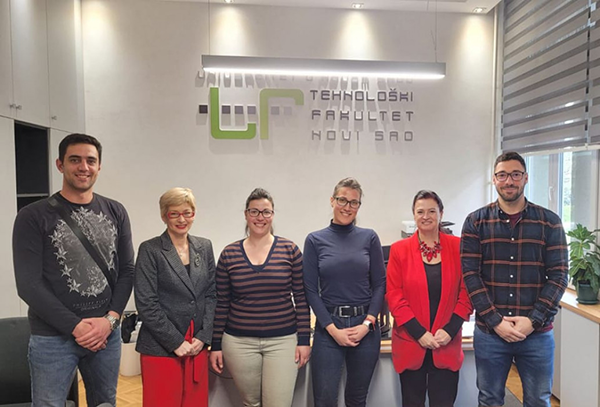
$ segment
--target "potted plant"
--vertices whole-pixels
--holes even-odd
[[[580,224],[577,224],[576,228],[566,233],[571,239],[569,244],[570,248],[570,266],[568,271],[571,282],[575,285],[578,297],[577,301],[582,304],[594,304],[598,303],[598,294],[600,287],[600,247],[596,242],[596,234],[600,229],[591,231]]]

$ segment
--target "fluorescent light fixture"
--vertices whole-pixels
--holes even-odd
[[[473,13],[484,13],[487,9],[484,7],[477,7],[473,9]]]
[[[348,60],[326,59],[251,57],[202,55],[202,64],[205,72],[212,73],[229,73],[302,76],[342,76],[417,79],[440,79],[445,77],[446,63],[382,61],[374,60]]]
[[[225,3],[233,3],[233,0],[224,0]]]
[[[354,9],[360,9],[364,7],[364,3],[352,3],[351,7]]]

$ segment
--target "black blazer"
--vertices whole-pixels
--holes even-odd
[[[143,242],[140,246],[136,263],[134,290],[136,305],[142,324],[135,350],[141,353],[154,356],[176,356],[174,352],[183,342],[192,319],[195,327],[194,336],[208,345],[211,341],[216,302],[215,263],[211,241],[205,238],[188,235],[190,254],[190,271],[189,275],[178,254],[166,230],[161,236]]]

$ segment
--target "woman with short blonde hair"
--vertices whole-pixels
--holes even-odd
[[[208,407],[208,353],[207,348],[211,341],[216,299],[215,274],[215,263],[211,241],[188,233],[195,219],[196,207],[194,196],[190,188],[171,188],[161,196],[159,202],[161,217],[166,226],[166,231],[161,235],[142,243],[139,248],[136,266],[134,290],[137,308],[142,324],[136,347],[141,356],[144,407],[185,407],[189,406]]]

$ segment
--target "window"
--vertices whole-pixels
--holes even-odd
[[[566,152],[544,155],[526,157],[529,176],[529,182],[526,188],[525,193],[528,199],[557,213],[561,218],[566,231],[572,229],[578,222],[591,229],[596,228],[598,206],[597,202],[598,190],[598,150],[591,151]]]

